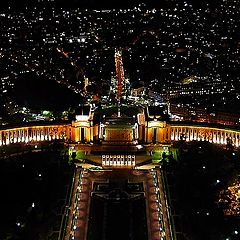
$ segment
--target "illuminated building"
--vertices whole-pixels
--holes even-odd
[[[77,144],[78,142],[87,143],[92,142],[94,138],[96,139],[102,138],[104,143],[110,142],[109,144],[126,142],[137,146],[135,140],[139,140],[144,144],[155,144],[153,143],[163,144],[181,140],[192,141],[192,140],[201,141],[206,141],[219,144],[227,144],[227,139],[230,138],[234,146],[238,147],[240,144],[240,130],[229,127],[227,129],[225,126],[219,127],[210,127],[206,125],[201,125],[201,123],[187,124],[183,122],[176,122],[168,123],[164,121],[155,121],[157,120],[143,121],[139,120],[136,124],[130,127],[119,128],[119,126],[103,125],[92,125],[92,121],[86,117],[82,116],[77,118],[77,120],[72,123],[66,124],[60,124],[36,126],[30,126],[4,129],[0,130],[0,145],[7,145],[11,143],[22,143],[48,141],[56,139],[61,139],[65,141],[71,141]],[[143,117],[140,113],[137,118],[139,119]]]
[[[240,114],[238,113],[226,112],[218,111],[214,112],[210,112],[205,108],[194,107],[178,104],[170,104],[170,110],[171,114],[180,119],[184,121],[189,121],[187,120],[198,122],[204,122],[209,123],[220,124],[230,126],[239,126],[240,121]]]

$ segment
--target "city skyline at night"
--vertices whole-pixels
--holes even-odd
[[[0,221],[0,239],[7,240],[163,240],[238,240],[240,232],[240,147],[240,90],[239,86],[240,52],[240,3],[236,0],[205,1],[200,3],[196,1],[118,1],[110,3],[103,1],[24,0],[20,2],[9,0],[0,8],[0,125],[0,189],[3,197],[0,202],[2,217]]]

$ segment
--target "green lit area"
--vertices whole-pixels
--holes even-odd
[[[173,161],[177,161],[178,159],[178,150],[175,148],[165,146],[158,149],[152,151],[152,162],[155,163],[160,163],[162,161],[168,161],[166,162]]]
[[[76,159],[80,160],[81,159],[86,159],[86,155],[84,150],[78,150],[70,148],[69,149],[68,153],[69,157],[69,161],[75,160]]]

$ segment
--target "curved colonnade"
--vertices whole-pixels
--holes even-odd
[[[148,144],[155,143],[170,143],[174,141],[184,140],[187,141],[207,141],[211,143],[222,144],[226,144],[229,142],[237,147],[240,146],[240,129],[236,129],[222,128],[194,125],[186,125],[174,123],[174,124],[169,123],[162,127],[157,127],[155,126],[145,129],[146,134],[139,133],[139,139]],[[79,141],[84,139],[84,143],[91,142],[93,138],[98,139],[99,130],[92,126],[85,126],[77,127],[73,124],[54,124],[56,125],[20,127],[0,130],[0,146],[7,145],[14,143],[29,143],[45,141],[51,141],[57,139],[61,139],[64,141],[80,142]],[[84,135],[81,139],[80,134],[82,130]],[[154,140],[152,139],[155,134]]]
[[[4,145],[8,145],[12,143],[27,143],[45,141],[51,141],[55,139],[61,139],[68,140],[71,135],[69,125],[49,125],[47,126],[38,126],[20,127],[1,130],[0,131],[0,146]]]
[[[182,139],[188,141],[207,141],[211,143],[222,144],[227,144],[228,142],[232,144],[237,147],[240,146],[240,128],[239,130],[233,129],[215,128],[211,127],[195,126],[194,125],[190,126],[175,125],[171,125],[169,130],[170,134],[170,141],[177,141]]]

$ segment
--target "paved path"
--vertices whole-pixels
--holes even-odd
[[[94,180],[95,181],[105,181],[109,179],[117,179],[119,178],[126,179],[130,182],[143,182],[146,201],[146,208],[148,231],[148,240],[159,240],[162,238],[168,240],[172,240],[170,218],[162,175],[161,170],[140,170],[124,169],[109,171],[91,171],[77,167],[72,194],[71,203],[69,210],[68,224],[66,230],[66,235],[65,240],[69,240],[73,237],[79,240],[86,240],[87,238],[88,219],[90,206],[90,197]]]

